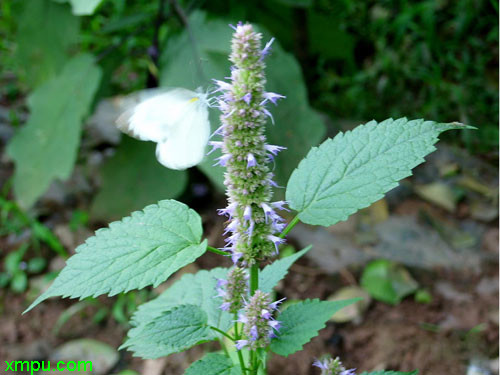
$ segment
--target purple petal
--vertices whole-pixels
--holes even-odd
[[[229,310],[231,305],[230,302],[224,302],[224,303],[220,305],[220,309],[223,311],[227,311]]]
[[[234,264],[235,264],[243,257],[243,253],[239,252],[233,252],[231,256],[231,258]]]
[[[276,330],[279,330],[281,326],[281,322],[274,320],[270,320],[268,323],[270,327]]]
[[[232,202],[234,203],[230,203],[226,208],[217,210],[219,215],[225,215],[230,217],[231,218],[233,217],[236,211],[237,206],[238,206],[237,202]]]
[[[235,347],[239,350],[240,350],[247,345],[248,345],[248,340],[237,340],[235,343]]]
[[[265,220],[267,224],[268,220],[269,216],[270,216],[274,214],[274,210],[268,205],[265,203],[261,203],[260,207],[261,206],[263,210],[265,215]]]
[[[288,202],[284,201],[277,201],[272,203],[271,202],[271,206],[280,210],[291,211],[283,206],[288,204]]]
[[[250,93],[245,94],[242,98],[242,99],[245,103],[249,105],[251,101],[252,98],[252,94]]]
[[[252,153],[248,153],[247,156],[247,168],[254,167],[257,165],[256,159]]]
[[[261,105],[266,103],[268,101],[272,102],[275,106],[277,104],[277,100],[283,98],[287,98],[284,96],[276,93],[270,92],[265,92],[263,95],[264,99],[261,103]]]
[[[230,154],[225,154],[220,157],[216,159],[218,161],[213,166],[220,165],[224,167],[226,166],[228,161],[232,158],[232,155]]]
[[[256,326],[255,325],[250,328],[250,335],[252,339],[252,341],[256,341],[258,338],[258,331]]]
[[[252,219],[252,211],[251,206],[246,206],[244,212],[244,216],[243,214],[244,219],[248,221]]]
[[[275,39],[273,36],[273,39],[272,37],[268,43],[267,42],[264,48],[261,52],[261,59],[262,59],[270,53],[272,43],[273,43]]]
[[[269,305],[269,308],[273,310],[277,310],[278,305],[282,303],[286,298],[283,298],[279,300],[274,302]]]
[[[313,363],[313,366],[317,367],[324,370],[328,370],[328,365],[326,361],[315,360]]]
[[[222,148],[224,144],[223,142],[215,141],[209,141],[208,144],[213,148],[206,154],[209,155],[217,149],[221,149]]]
[[[262,112],[271,119],[271,121],[273,125],[275,124],[274,119],[272,115],[266,108],[262,108]]]
[[[265,149],[271,153],[272,154],[276,156],[278,153],[279,152],[286,149],[286,147],[279,146],[275,145],[265,145]]]
[[[223,81],[217,80],[214,79],[213,81],[218,85],[218,89],[215,90],[214,93],[220,91],[228,91],[232,90],[232,85],[229,83]]]

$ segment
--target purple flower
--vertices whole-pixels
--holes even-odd
[[[268,320],[270,319],[272,315],[268,309],[263,309],[261,313],[261,317]]]
[[[260,104],[262,105],[266,103],[268,101],[272,102],[275,106],[277,104],[277,100],[283,98],[287,98],[284,96],[276,93],[270,92],[265,92],[263,95],[264,99]]]
[[[252,98],[252,94],[250,93],[245,94],[242,98],[242,99],[246,104],[250,104]]]
[[[208,144],[213,147],[212,148],[208,153],[207,155],[211,154],[213,152],[217,149],[221,149],[222,148],[224,143],[223,142],[215,141],[209,141]]]
[[[233,251],[231,257],[233,264],[239,263],[237,262],[243,257],[243,253],[239,252]]]
[[[347,370],[342,364],[342,363],[338,357],[334,359],[327,355],[323,360],[317,360],[317,359],[313,362],[313,366],[320,368],[322,370],[321,373],[323,375],[355,375],[355,369],[351,369]]]
[[[241,350],[244,347],[248,345],[248,340],[237,340],[235,344],[235,346],[237,350]]]
[[[252,218],[252,210],[251,206],[246,206],[244,212],[243,216],[245,220],[250,221]]]
[[[240,313],[238,316],[237,322],[243,323],[244,324],[248,323],[248,320],[245,314]]]
[[[274,121],[274,119],[272,115],[267,109],[263,107],[262,109],[261,107],[261,110],[266,116],[270,118],[273,125],[275,124]]]
[[[213,79],[215,80],[213,80],[217,85],[218,87],[213,93],[220,91],[229,91],[232,89],[232,85],[229,83],[222,81]]]
[[[248,153],[247,156],[247,168],[254,167],[258,164],[257,163],[256,159],[252,153]]]
[[[261,59],[262,59],[267,56],[270,52],[272,43],[273,43],[275,39],[273,36],[266,44],[264,48],[261,52]]]
[[[268,218],[274,214],[275,214],[274,210],[267,204],[265,203],[261,203],[260,207],[261,206],[263,210],[265,215],[265,219],[266,223],[268,222]]]
[[[272,235],[268,235],[267,238],[274,244],[276,251],[277,254],[279,250],[279,245],[280,245],[286,241],[282,238]]]
[[[278,201],[271,203],[271,206],[280,210],[291,211],[283,206],[287,204],[289,204],[285,201]]]
[[[231,159],[231,155],[229,154],[225,154],[215,160],[217,160],[217,163],[213,165],[215,166],[217,165],[226,166],[228,161]]]
[[[219,215],[225,215],[230,217],[231,218],[235,215],[237,206],[238,206],[236,202],[234,202],[230,204],[224,209],[219,209],[217,210]]]
[[[225,302],[220,305],[220,309],[224,311],[229,311],[231,304],[230,302]]]
[[[313,362],[313,366],[317,367],[323,370],[328,370],[328,364],[327,360],[321,361],[317,359]]]
[[[273,310],[278,310],[278,308],[279,304],[280,304],[285,300],[287,299],[285,298],[283,298],[270,304],[269,307]]]
[[[257,326],[253,325],[250,329],[250,336],[252,340],[252,341],[256,341],[258,338],[258,333]]]
[[[226,234],[230,232],[234,232],[237,228],[239,224],[239,221],[236,219],[234,219],[227,225],[225,229],[224,234]]]
[[[276,320],[270,320],[268,323],[270,327],[277,331],[279,330],[281,326],[281,322],[280,322]]]
[[[275,145],[265,145],[265,149],[275,156],[281,151],[286,149],[286,147],[279,146]]]

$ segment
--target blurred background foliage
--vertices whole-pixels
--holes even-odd
[[[157,86],[210,87],[212,78],[222,79],[228,72],[227,56],[231,31],[227,24],[245,20],[256,24],[267,38],[276,37],[273,54],[268,61],[268,89],[287,95],[287,100],[273,110],[277,125],[268,127],[269,142],[287,146],[289,150],[277,159],[276,171],[279,184],[285,185],[290,173],[311,146],[318,144],[324,137],[372,119],[381,120],[390,117],[425,118],[443,122],[458,121],[477,126],[479,132],[455,132],[445,138],[494,163],[498,156],[498,3],[493,0],[360,1],[334,0],[203,1],[139,0],[3,0],[0,6],[1,100],[9,110],[3,115],[16,130],[5,138],[7,156],[14,161],[13,195],[23,209],[31,208],[56,179],[66,180],[74,174],[75,165],[82,166],[84,176],[94,175],[98,191],[93,200],[91,217],[106,220],[119,217],[162,198],[199,195],[201,191],[197,183],[205,179],[198,171],[176,172],[159,167],[152,152],[152,145],[121,137],[109,129],[120,107],[105,99]],[[221,188],[222,170],[213,168],[211,158],[198,167],[215,186]],[[212,113],[212,127],[217,128],[217,114]],[[95,162],[95,150],[105,156]]]

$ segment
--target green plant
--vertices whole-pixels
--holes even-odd
[[[218,107],[222,124],[215,133],[223,138],[209,142],[213,148],[220,151],[215,160],[217,164],[226,168],[224,183],[228,199],[227,207],[219,210],[219,214],[227,216],[225,247],[220,250],[209,246],[203,235],[200,215],[186,205],[174,200],[162,200],[102,229],[80,246],[51,286],[30,305],[28,311],[49,297],[58,296],[81,298],[106,294],[111,296],[152,285],[157,286],[176,271],[193,262],[208,250],[223,257],[230,256],[234,264],[230,269],[218,268],[185,275],[156,299],[140,306],[132,320],[133,326],[123,347],[144,358],[156,358],[179,352],[206,341],[219,341],[223,352],[208,354],[186,370],[187,374],[226,373],[254,375],[266,373],[266,363],[269,352],[286,357],[296,352],[322,329],[334,313],[358,300],[324,301],[308,298],[279,311],[283,299],[274,302],[270,293],[292,264],[310,248],[275,261],[261,269],[261,261],[275,258],[287,235],[299,221],[312,225],[330,226],[347,219],[350,215],[382,198],[384,194],[398,185],[398,181],[410,175],[413,168],[423,162],[425,156],[434,150],[439,134],[448,130],[473,128],[459,123],[439,123],[421,120],[389,119],[379,123],[373,121],[336,136],[311,149],[293,172],[287,184],[285,201],[271,201],[275,174],[269,165],[276,158],[278,168],[286,168],[277,155],[285,149],[279,144],[270,144],[265,134],[267,120],[275,121],[267,106],[285,99],[283,95],[267,91],[265,69],[273,40],[261,46],[261,35],[249,24],[239,23],[234,29],[229,60],[232,64],[230,82],[215,79]],[[326,374],[351,375],[355,370],[347,370],[338,359],[327,358],[314,363]],[[297,213],[288,223],[278,212],[289,209]],[[191,99],[180,103],[189,116]],[[371,374],[403,374],[399,372],[380,371]],[[388,265],[382,264],[382,276],[386,278]],[[392,287],[398,283],[399,279],[389,278]],[[164,126],[176,127],[166,120]],[[294,108],[298,113],[305,108]]]

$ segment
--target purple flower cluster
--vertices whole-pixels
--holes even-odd
[[[339,358],[332,359],[332,358],[328,356],[323,359],[314,361],[313,365],[321,369],[321,375],[355,375],[355,369],[345,369],[341,362]]]
[[[284,221],[276,211],[284,209],[285,201],[271,202],[272,187],[277,186],[273,179],[273,174],[267,164],[285,147],[266,144],[265,125],[268,117],[273,121],[271,113],[265,108],[268,103],[275,103],[284,96],[264,90],[265,80],[264,70],[265,66],[263,59],[270,51],[272,40],[261,50],[261,34],[255,32],[250,24],[239,24],[235,28],[230,59],[233,64],[231,70],[230,83],[223,81],[215,81],[218,87],[215,91],[221,93],[218,99],[218,106],[222,113],[220,118],[222,124],[215,134],[222,135],[223,141],[210,141],[213,150],[220,149],[223,153],[217,160],[217,164],[226,168],[225,178],[224,182],[227,188],[228,206],[218,211],[220,215],[226,215],[229,219],[225,234],[230,234],[226,239],[226,245],[223,249],[231,253],[234,264],[241,260],[246,265],[251,265],[264,258],[277,254],[279,245],[285,241],[277,235],[286,227]]]
[[[227,311],[234,314],[238,312],[243,307],[243,303],[248,294],[249,289],[248,284],[248,275],[245,269],[237,267],[235,267],[228,272],[227,280],[221,279],[217,279],[217,296],[223,298],[223,302],[220,307],[223,311]]]
[[[283,300],[272,302],[268,293],[258,290],[251,298],[249,302],[245,304],[244,309],[240,314],[237,321],[244,324],[243,331],[246,338],[242,339],[236,341],[236,348],[239,350],[246,347],[252,350],[259,348],[264,348],[269,345],[270,339],[276,336],[275,332],[279,330],[281,323],[273,318],[273,312],[277,310],[279,305]]]

